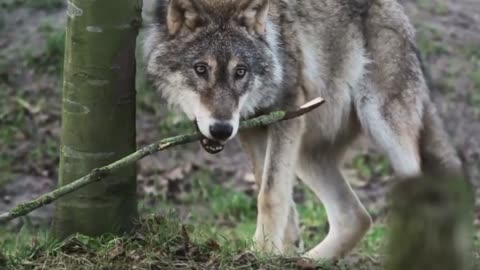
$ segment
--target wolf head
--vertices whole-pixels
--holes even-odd
[[[199,130],[205,137],[204,142],[216,142],[218,147],[237,134],[240,118],[250,115],[258,108],[267,106],[273,102],[272,91],[281,83],[282,71],[277,54],[277,31],[269,19],[269,0],[166,0],[160,2],[156,13],[157,21],[147,35],[145,46],[145,53],[147,57],[147,72],[157,88],[171,105],[180,107],[189,118],[195,121]],[[206,151],[216,152],[213,146]]]

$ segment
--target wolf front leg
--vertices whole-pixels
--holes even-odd
[[[296,119],[285,122],[282,122],[268,127],[268,134],[266,154],[258,197],[258,211],[257,226],[254,238],[255,243],[258,250],[270,253],[283,254],[285,251],[284,243],[285,233],[287,228],[291,205],[293,185],[294,181],[298,150],[301,136],[303,132],[303,119]]]
[[[262,183],[262,179],[267,147],[268,135],[268,128],[263,127],[261,128],[249,129],[240,132],[240,139],[243,147],[252,163],[257,187],[260,189]],[[295,203],[292,196],[290,200],[290,207],[288,219],[283,238],[283,250],[284,254],[299,254],[303,252],[303,242],[301,238],[300,231],[298,214]]]

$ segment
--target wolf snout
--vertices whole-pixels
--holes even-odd
[[[221,141],[225,141],[229,139],[232,136],[234,128],[233,127],[230,123],[221,122],[217,122],[209,126],[210,135],[211,135],[213,139]]]

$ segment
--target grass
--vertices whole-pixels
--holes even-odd
[[[17,136],[21,136],[23,127],[26,123],[27,117],[26,111],[12,105],[14,102],[12,96],[14,96],[13,90],[6,87],[0,87],[0,143],[0,187],[10,181],[11,181],[12,177],[10,168],[13,163],[15,158],[11,152],[14,149]],[[16,95],[20,95],[18,92]]]
[[[430,59],[439,55],[448,54],[448,49],[442,41],[442,34],[436,29],[426,24],[422,23],[416,25],[417,33],[417,38],[416,42],[418,47],[421,52],[426,58],[426,59]]]
[[[478,109],[480,109],[480,61],[476,69],[473,71],[472,76],[472,80],[474,85],[473,102],[474,106]]]
[[[38,9],[52,10],[59,9],[65,6],[66,1],[64,0],[23,0],[24,4],[29,7],[31,8]]]
[[[189,178],[190,188],[173,201],[164,194],[157,196],[155,207],[141,202],[142,211],[146,217],[139,222],[134,233],[122,236],[107,235],[97,238],[75,235],[63,241],[54,240],[46,228],[35,228],[25,218],[23,227],[19,231],[0,227],[0,269],[119,269],[316,269],[379,269],[388,229],[381,221],[374,225],[355,251],[358,260],[310,264],[295,258],[282,258],[248,252],[256,224],[256,199],[249,194],[226,187],[213,180],[215,176],[210,172],[198,170]],[[0,87],[0,172],[5,173],[15,160],[3,150],[15,143],[15,137],[22,131],[29,116],[27,110],[14,101],[16,97],[37,106],[39,99],[23,96],[21,89],[4,89]],[[25,53],[28,68],[55,76],[60,76],[63,60],[64,33],[46,24],[39,28],[44,37],[44,48],[39,54]],[[298,203],[298,211],[301,217],[302,237],[308,250],[324,238],[328,229],[325,210],[312,193],[299,186],[304,198]],[[156,128],[160,138],[191,131],[192,125],[174,113],[163,114],[159,108],[166,105],[159,104],[155,92],[141,80],[137,97],[139,114],[162,115],[162,120]],[[375,155],[360,155],[353,160],[352,165],[362,178],[390,175],[391,170],[386,159]],[[424,26],[419,28],[419,49],[429,58],[448,53],[448,49],[438,40],[441,33],[430,27]],[[64,6],[64,0],[3,0],[0,7],[9,10],[22,6],[36,9],[51,10]],[[56,141],[48,139],[31,151],[32,160],[39,161],[57,155],[58,150]],[[476,88],[473,100],[480,106],[480,65],[472,73],[472,80]],[[439,13],[446,12],[442,6],[438,7],[430,0],[418,0],[420,7]],[[465,54],[474,59],[480,59],[480,50],[473,45],[465,47]],[[0,174],[0,188],[7,177]],[[180,220],[181,212],[189,213]],[[9,63],[5,63],[5,68],[9,68]]]
[[[358,172],[359,176],[365,179],[370,179],[373,177],[384,177],[392,175],[393,171],[388,160],[385,156],[377,154],[373,154],[364,154],[358,155],[352,159],[352,164],[353,168]]]
[[[463,47],[464,54],[468,57],[467,58],[474,60],[480,60],[480,47],[475,43],[470,43]]]
[[[44,49],[39,52],[33,53],[31,49],[25,48],[25,52],[24,52],[27,64],[27,66],[36,70],[43,73],[54,73],[60,76],[62,72],[63,68],[63,64],[65,41],[65,31],[63,30],[54,29],[50,27],[44,27],[39,30],[44,34],[45,38]]]
[[[144,214],[145,218],[139,221],[133,232],[122,236],[107,235],[95,238],[82,235],[74,235],[62,241],[55,240],[45,229],[33,229],[28,223],[16,234],[0,228],[0,269],[14,270],[33,269],[67,269],[71,270],[82,269],[214,269],[295,269],[346,270],[350,269],[369,270],[381,269],[389,230],[385,224],[377,223],[373,226],[355,251],[353,255],[337,262],[309,262],[296,257],[280,257],[251,251],[252,242],[251,238],[255,229],[255,199],[247,194],[216,185],[207,172],[198,172],[192,179],[191,191],[174,204],[165,199],[160,199],[158,207],[163,209],[163,214]],[[298,192],[304,193],[303,199],[298,205],[303,235],[307,249],[312,247],[324,237],[326,232],[326,217],[325,212],[314,195],[300,186]],[[175,207],[189,207],[190,216],[183,221],[178,218],[179,212],[171,209]],[[480,261],[476,252],[475,256],[476,267]],[[477,239],[475,251],[479,248]]]
[[[158,126],[160,138],[165,138],[176,135],[181,134],[187,134],[195,131],[193,127],[192,122],[187,120],[183,114],[179,114],[174,112],[166,112],[166,115],[163,116],[163,120]]]
[[[296,258],[284,258],[249,252],[256,224],[256,201],[254,196],[219,184],[210,172],[199,170],[189,177],[189,189],[173,201],[165,196],[158,196],[155,206],[141,209],[143,216],[148,216],[139,223],[134,233],[123,236],[106,236],[98,238],[92,238],[81,235],[73,236],[61,242],[55,241],[45,228],[34,228],[27,222],[18,233],[0,228],[0,252],[6,257],[7,269],[125,269],[262,269],[322,269],[326,270],[355,269],[375,270],[379,267],[379,256],[386,229],[382,224],[375,225],[356,252],[358,259],[341,261],[335,264],[322,262],[312,264]],[[306,249],[311,248],[324,238],[328,229],[325,210],[313,194],[303,186],[299,186],[296,193],[303,194],[297,206],[301,221],[302,235]],[[189,213],[183,220],[178,219],[183,210]]]
[[[432,13],[436,15],[447,15],[449,11],[449,9],[447,5],[442,1],[424,0],[416,0],[417,4],[420,8],[431,12]]]
[[[7,10],[13,10],[20,7],[26,7],[34,9],[39,9],[49,11],[56,10],[61,8],[65,6],[66,1],[64,0],[2,0],[1,4],[0,2],[0,7],[4,8]]]
[[[3,260],[0,259],[0,265],[8,269],[20,270],[25,269],[130,269],[316,269],[360,269],[374,269],[373,263],[366,261],[352,263],[347,261],[342,261],[335,263],[322,262],[312,263],[295,257],[287,258],[250,252],[251,241],[244,239],[238,239],[234,240],[209,232],[202,227],[184,224],[178,220],[173,212],[163,216],[150,216],[140,221],[134,233],[120,237],[111,235],[95,238],[79,235],[74,235],[62,241],[55,241],[50,235],[43,233],[34,234],[30,231],[23,231],[8,242],[3,241],[2,245],[7,247],[3,252]]]
[[[5,19],[6,12],[2,11],[0,11],[0,30],[4,30],[2,29],[5,28],[6,24]]]
[[[382,261],[386,247],[385,243],[389,230],[383,223],[378,223],[373,226],[355,251],[353,256],[337,262],[308,262],[296,257],[279,257],[250,251],[252,245],[251,238],[255,229],[255,203],[252,197],[228,188],[215,186],[206,172],[201,172],[193,178],[192,190],[182,199],[174,204],[190,207],[190,217],[186,220],[178,220],[178,212],[170,210],[174,205],[166,200],[161,200],[159,206],[164,208],[163,214],[157,215],[149,214],[138,223],[133,233],[122,236],[107,235],[95,238],[79,235],[75,235],[63,241],[56,241],[44,230],[32,230],[28,224],[17,234],[0,230],[0,243],[4,257],[3,264],[6,269],[73,269],[230,269],[310,269],[333,270],[361,269],[368,270],[382,269]],[[306,248],[311,248],[325,236],[326,217],[324,210],[312,194],[299,186],[300,191],[305,192],[303,201],[298,205]],[[477,253],[475,253],[477,267],[479,261]],[[477,238],[476,251],[479,242]],[[201,204],[204,211],[199,208]]]
[[[50,137],[46,137],[43,141],[40,141],[34,149],[32,149],[30,156],[33,162],[35,162],[39,163],[43,160],[48,159],[52,159],[53,157],[57,157],[59,153],[59,145],[58,140]]]

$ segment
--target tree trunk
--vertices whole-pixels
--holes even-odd
[[[67,13],[68,17],[66,36],[66,45],[64,71],[62,122],[59,185],[63,186],[89,173],[92,169],[106,165],[134,151],[136,147],[135,138],[135,55],[136,39],[141,22],[141,0],[69,0]],[[136,168],[133,164],[112,175],[106,180],[77,191],[57,201],[53,227],[55,234],[61,238],[77,232],[93,236],[105,233],[119,233],[128,230],[137,217],[136,190]]]
[[[427,269],[444,270],[467,270],[472,269],[472,240],[474,236],[473,229],[473,196],[466,181],[460,179],[439,177],[428,177],[403,181],[393,189],[390,221],[391,229],[386,269],[391,270],[423,270]]]

